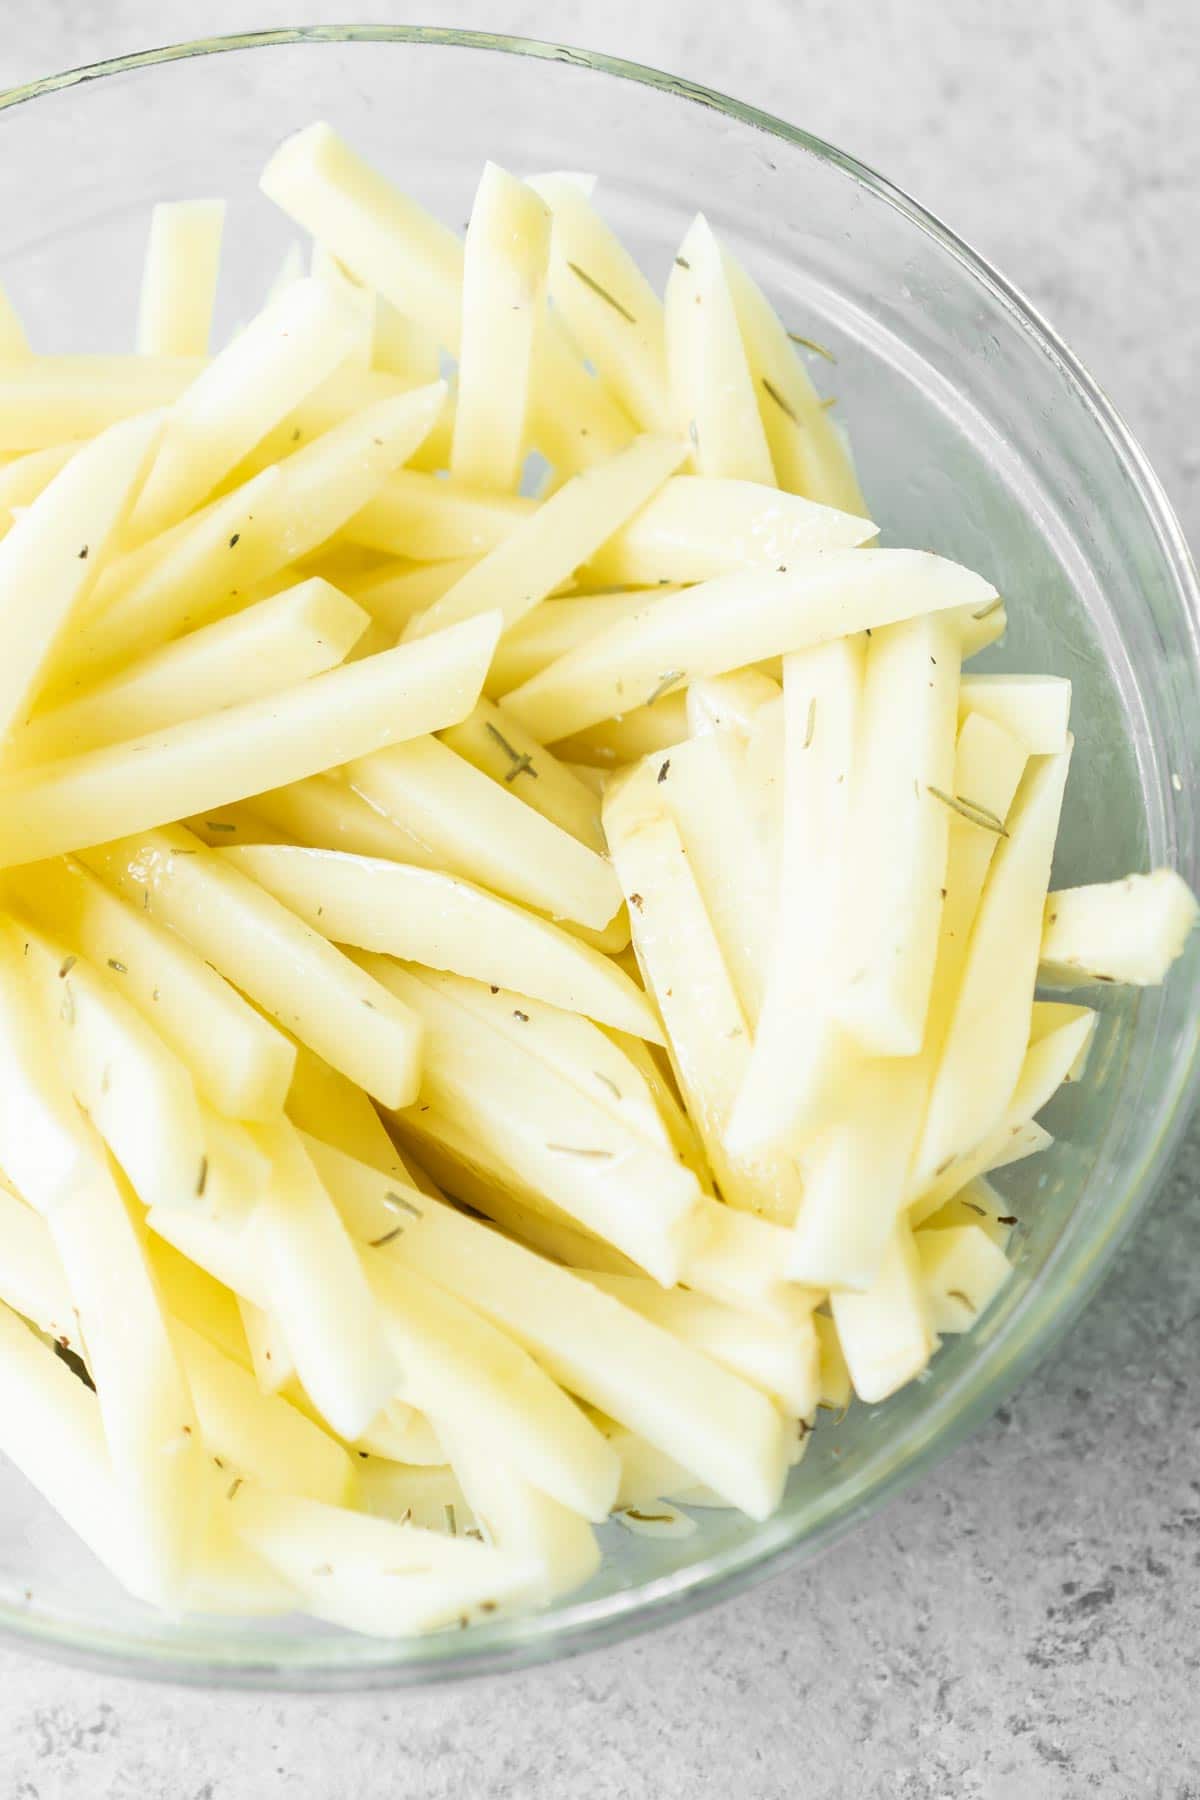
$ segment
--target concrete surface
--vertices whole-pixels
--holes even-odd
[[[1153,1218],[1061,1353],[971,1445],[816,1568],[786,1576],[678,1629],[542,1673],[419,1697],[341,1699],[211,1696],[144,1688],[0,1652],[0,1800],[271,1800],[271,1796],[630,1800],[737,1793],[749,1800],[1125,1800],[1200,1800],[1200,1278],[1186,1252],[1200,1225],[1200,1130],[1194,1128]],[[1200,535],[1200,332],[1196,200],[1200,187],[1200,11],[1195,0],[859,0],[745,0],[722,8],[647,0],[478,0],[474,6],[299,5],[277,0],[42,1],[35,10],[8,0],[0,9],[0,83],[153,43],[268,24],[405,17],[529,33],[613,50],[709,82],[806,124],[887,171],[966,234],[1028,292],[1098,374],[1143,439],[1196,542]]]

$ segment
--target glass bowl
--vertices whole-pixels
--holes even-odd
[[[1076,749],[1055,882],[1096,880],[1165,862],[1200,877],[1200,612],[1195,571],[1160,485],[1102,393],[1016,292],[950,232],[877,175],[803,132],[719,95],[642,67],[546,44],[440,30],[331,27],[266,33],[175,46],[68,73],[0,96],[0,154],[9,170],[3,276],[40,349],[108,350],[131,346],[148,209],[159,199],[224,193],[230,201],[217,333],[255,309],[293,233],[255,186],[266,156],[287,132],[324,117],[450,223],[462,224],[485,157],[521,172],[560,166],[597,172],[604,209],[656,281],[662,279],[690,215],[700,207],[771,294],[789,327],[833,353],[812,366],[850,427],[864,485],[887,541],[933,548],[986,572],[1009,600],[1010,630],[990,665],[1057,672],[1073,679]],[[29,1647],[145,1676],[198,1682],[335,1688],[423,1682],[529,1664],[627,1636],[700,1607],[831,1544],[923,1472],[985,1418],[1065,1330],[1150,1198],[1197,1089],[1200,936],[1163,991],[1101,990],[1102,1023],[1086,1080],[1052,1106],[1053,1151],[1001,1177],[1021,1220],[1015,1277],[973,1335],[949,1341],[924,1379],[879,1409],[862,1406],[818,1432],[777,1516],[765,1524],[704,1510],[690,1540],[653,1543],[609,1527],[604,1567],[583,1594],[539,1616],[416,1641],[376,1642],[314,1623],[163,1619],[122,1596],[13,1470],[0,1471],[0,1628]]]

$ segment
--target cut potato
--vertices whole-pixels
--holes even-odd
[[[648,999],[615,964],[553,925],[456,877],[395,863],[348,856],[337,852],[265,845],[226,850],[223,854],[324,937],[515,990],[639,1036],[660,1041],[661,1029]]]
[[[839,1342],[858,1398],[872,1404],[881,1401],[922,1372],[937,1345],[931,1309],[912,1229],[902,1220],[895,1227],[877,1275],[869,1288],[861,1293],[842,1292],[831,1295],[831,1308]]]
[[[787,573],[728,576],[649,603],[645,611],[619,623],[551,666],[506,697],[504,703],[541,741],[551,742],[661,696],[695,676],[710,676],[852,633],[957,608],[986,606],[993,594],[987,583],[960,566],[923,552],[830,550],[795,563]]]
[[[438,859],[429,846],[369,804],[336,773],[314,777],[255,795],[253,814],[238,820],[239,842],[288,843],[410,863],[427,868],[439,867]]]
[[[351,764],[345,774],[355,792],[407,833],[423,842],[435,855],[440,866],[538,910],[600,930],[620,908],[620,890],[609,864],[598,854],[530,808],[433,737],[422,737]],[[472,621],[451,630],[473,630]]]
[[[177,933],[247,995],[311,1048],[387,1104],[405,1104],[417,1093],[421,1030],[412,1014],[262,888],[178,826],[114,842],[87,854],[84,861],[109,885]]]
[[[779,701],[782,683],[757,670],[750,669],[690,683],[686,699],[689,736],[698,737],[713,731],[730,730],[748,743],[754,734],[760,709],[770,701]]]
[[[915,1241],[922,1279],[934,1331],[939,1334],[955,1334],[972,1329],[1013,1272],[1004,1251],[982,1227],[973,1223],[916,1233]]]
[[[553,661],[609,625],[642,609],[647,598],[643,592],[631,591],[542,600],[503,635],[485,683],[485,692],[493,696],[520,685]]]
[[[0,628],[5,650],[0,662],[0,741],[20,722],[37,693],[57,641],[97,575],[112,544],[124,526],[162,432],[162,418],[153,414],[116,425],[70,459],[0,542]]]
[[[991,674],[965,676],[960,688],[960,719],[972,713],[990,719],[1017,740],[1029,756],[1057,755],[1067,748],[1072,683],[1063,677]]]
[[[440,740],[475,767],[519,796],[526,804],[600,854],[606,851],[597,797],[502,708],[483,698],[465,720],[440,732]]]
[[[1008,1211],[1008,1202],[985,1177],[980,1176],[969,1182],[937,1211],[926,1219],[921,1228],[922,1233],[968,1225],[978,1226],[1002,1251],[1007,1247],[1015,1221]],[[921,1249],[921,1234],[918,1234],[918,1248]]]
[[[452,1464],[475,1516],[486,1522],[487,1541],[527,1564],[534,1573],[529,1598],[539,1605],[578,1588],[593,1576],[600,1563],[600,1550],[593,1531],[583,1517],[530,1485],[505,1459],[490,1456],[475,1442],[439,1424],[439,1434],[445,1437]]]
[[[140,294],[136,346],[140,354],[203,357],[207,355],[226,206],[220,199],[161,203],[153,208]]]
[[[1183,954],[1198,915],[1197,901],[1178,873],[1160,868],[1145,876],[1133,875],[1121,881],[1053,892],[1046,902],[1040,949],[1040,978],[1059,988],[1096,982],[1122,982],[1137,986],[1157,986],[1164,980],[1172,962]]]
[[[686,445],[673,439],[643,436],[613,457],[578,473],[523,521],[424,613],[413,619],[404,633],[408,640],[492,610],[499,610],[507,630],[559,587],[627,518],[644,504],[683,460]]]
[[[474,200],[464,248],[458,390],[450,462],[450,471],[456,478],[502,494],[516,492],[522,471],[534,338],[544,303],[550,252],[551,217],[547,208],[532,190],[494,163],[486,163]]]
[[[689,735],[685,693],[669,692],[649,704],[636,707],[628,713],[560,739],[553,747],[559,759],[577,760],[604,770],[612,770],[622,763],[634,763],[642,758],[684,742]]]
[[[693,464],[699,476],[774,484],[775,475],[720,247],[706,220],[699,214],[684,237],[667,282],[664,305],[666,354],[671,404],[678,432],[691,438]]]
[[[443,562],[402,564],[397,570],[395,559],[389,559],[383,566],[344,580],[338,585],[397,640],[411,620],[432,605],[475,565],[476,558],[460,557]],[[348,544],[347,551],[357,548]]]
[[[378,493],[346,522],[343,535],[350,542],[423,563],[481,557],[505,542],[517,528],[535,515],[534,502],[518,496],[499,495],[413,470],[401,470],[380,487]]]
[[[0,507],[7,511],[28,507],[83,447],[83,440],[73,440],[67,443],[40,450],[15,455],[0,468]]]
[[[639,512],[611,536],[590,561],[585,574],[589,584],[651,586],[664,582],[698,582],[750,570],[784,572],[793,560],[820,550],[851,548],[871,542],[878,528],[852,510],[843,512],[756,481],[706,476],[674,475]]]
[[[298,1379],[294,1360],[278,1321],[273,1313],[238,1294],[237,1304],[254,1378],[262,1395],[273,1396]]]
[[[202,359],[121,355],[38,355],[0,364],[0,453],[44,450],[74,439],[94,438],[120,422],[172,406],[206,365]]]
[[[299,682],[279,693],[240,704],[140,737],[0,777],[0,866],[11,866],[86,847],[297,780],[463,718],[476,701],[499,628],[495,616],[484,615],[447,631]]]
[[[40,712],[13,736],[6,759],[13,766],[49,761],[162,729],[277,691],[341,664],[367,627],[370,616],[326,582],[315,577],[169,644],[103,680],[76,699]]]

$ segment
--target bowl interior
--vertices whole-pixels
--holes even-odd
[[[1196,880],[1200,744],[1192,722],[1200,686],[1194,590],[1170,514],[1136,451],[1093,389],[1001,283],[908,202],[834,152],[708,94],[572,52],[371,32],[358,42],[338,32],[270,35],[223,52],[151,60],[41,94],[0,114],[0,150],[21,178],[10,185],[3,275],[40,350],[131,348],[148,208],[158,199],[223,194],[231,200],[215,341],[256,308],[293,232],[256,190],[260,166],[283,135],[322,116],[447,221],[461,226],[486,157],[520,172],[566,167],[597,172],[601,206],[658,282],[691,215],[700,207],[769,291],[790,329],[827,347],[811,371],[847,426],[884,541],[933,548],[985,571],[1008,598],[1010,633],[981,666],[1054,672],[1073,679],[1076,747],[1055,879],[1061,886],[1172,860]],[[949,1341],[925,1379],[881,1409],[858,1408],[818,1433],[777,1517],[762,1527],[727,1512],[698,1511],[694,1538],[654,1543],[608,1528],[605,1563],[589,1589],[555,1614],[410,1645],[357,1640],[320,1625],[160,1619],[119,1593],[12,1470],[0,1475],[0,1623],[68,1654],[119,1657],[140,1671],[194,1678],[332,1683],[416,1679],[541,1657],[568,1646],[617,1636],[721,1590],[780,1552],[811,1552],[866,1513],[996,1404],[1090,1288],[1159,1165],[1196,1058],[1200,945],[1162,993],[1101,992],[1102,1025],[1086,1080],[1049,1111],[1054,1150],[999,1177],[1019,1219],[1017,1277],[971,1338]]]

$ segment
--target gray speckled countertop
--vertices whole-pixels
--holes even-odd
[[[1200,1800],[1200,1274],[1182,1246],[1200,1229],[1200,1129],[1195,1124],[1152,1216],[1060,1353],[967,1447],[817,1566],[787,1574],[684,1626],[547,1671],[423,1695],[316,1698],[215,1696],[137,1686],[0,1651],[0,1800],[338,1800],[417,1795],[433,1800],[662,1800],[734,1792],[751,1800],[1125,1800]],[[286,0],[42,0],[37,9],[9,2],[0,12],[0,84],[154,43],[270,24],[403,17],[528,33],[616,51],[715,85],[807,125],[887,172],[960,230],[1026,290],[1102,380],[1154,460],[1194,542],[1200,540],[1200,254],[1196,206],[1200,188],[1200,5],[1190,0],[772,0],[717,7],[657,0],[479,0],[472,5],[288,4]]]

